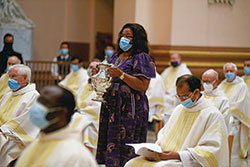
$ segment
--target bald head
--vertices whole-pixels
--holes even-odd
[[[218,77],[218,72],[214,71],[216,70],[210,69],[206,71],[202,74],[202,80],[205,81],[203,80],[212,81],[220,79]]]
[[[52,86],[48,86],[44,87],[41,91],[40,96],[37,101],[43,105],[47,108],[48,108],[48,112],[46,114],[46,118],[50,123],[50,125],[43,129],[41,129],[43,132],[48,133],[55,131],[64,127],[70,122],[71,118],[74,113],[75,103],[74,97],[72,93],[66,89],[56,85]]]
[[[11,66],[17,64],[21,64],[21,60],[16,56],[11,56],[8,58],[7,65],[7,66]]]
[[[43,104],[50,108],[53,107],[66,107],[68,110],[73,111],[75,107],[75,101],[74,97],[72,93],[66,89],[59,86],[53,85],[55,86],[48,86],[44,87],[41,91],[40,96],[38,100],[39,101]]]
[[[213,90],[214,89],[218,86],[219,81],[219,77],[218,72],[214,71],[216,70],[210,69],[206,71],[202,74],[202,79],[203,83],[210,84],[214,85],[213,86]]]
[[[170,62],[173,67],[176,67],[181,64],[181,56],[177,53],[173,53],[175,54],[170,55]]]

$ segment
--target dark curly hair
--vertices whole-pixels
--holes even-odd
[[[118,43],[118,51],[120,55],[123,51],[124,52],[121,48],[120,49],[119,42],[122,36],[122,33],[125,28],[129,28],[133,33],[133,37],[132,44],[133,45],[132,52],[131,56],[133,56],[139,53],[140,53],[144,52],[148,54],[149,49],[148,48],[148,43],[147,34],[144,28],[140,24],[134,23],[126,23],[122,28],[119,34]]]

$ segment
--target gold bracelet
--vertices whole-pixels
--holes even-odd
[[[125,73],[123,71],[119,78],[122,80],[124,79]]]

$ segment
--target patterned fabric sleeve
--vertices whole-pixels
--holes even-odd
[[[149,55],[145,53],[141,53],[136,55],[135,54],[133,65],[133,76],[142,76],[148,79],[153,78],[157,77],[156,76],[155,71],[155,65]]]

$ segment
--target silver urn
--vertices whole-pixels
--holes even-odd
[[[91,85],[95,92],[96,92],[97,96],[93,99],[92,99],[93,101],[106,102],[103,98],[104,93],[106,93],[108,88],[112,85],[111,84],[112,77],[109,76],[108,68],[112,66],[111,64],[103,63],[99,64],[98,65],[99,70],[98,73],[92,76],[91,77]]]

